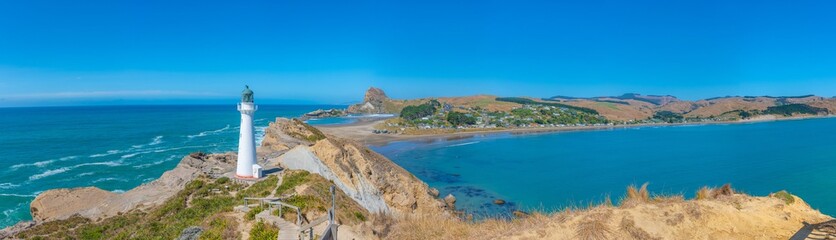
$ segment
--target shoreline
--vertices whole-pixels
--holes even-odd
[[[827,115],[823,116],[771,117],[731,121],[705,122],[646,124],[600,126],[551,127],[533,128],[512,128],[440,133],[414,135],[392,134],[376,134],[372,132],[374,126],[388,119],[362,119],[352,123],[314,126],[328,134],[361,142],[368,146],[383,146],[394,142],[427,140],[434,139],[470,137],[478,135],[488,135],[509,133],[514,134],[543,134],[565,132],[636,128],[637,127],[666,127],[695,125],[696,126],[726,124],[739,124],[802,120],[830,118],[836,117],[836,115]]]

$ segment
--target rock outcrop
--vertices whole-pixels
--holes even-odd
[[[268,152],[285,151],[299,145],[308,145],[313,141],[325,138],[325,135],[319,130],[304,123],[296,119],[278,118],[265,129],[265,133],[260,150],[263,154],[270,155]]]
[[[286,153],[277,159],[278,163],[289,169],[296,169],[308,171],[322,176],[331,181],[344,192],[351,197],[370,212],[417,213],[441,213],[451,209],[445,203],[436,198],[433,194],[437,195],[437,190],[432,189],[413,175],[383,156],[354,141],[330,136],[310,142],[305,138],[296,138],[295,142],[304,142],[308,144],[298,144]],[[283,139],[289,136],[302,136],[311,127],[301,122],[279,119],[269,128],[275,128],[267,132],[276,136],[266,136],[265,138]]]
[[[350,113],[376,114],[383,113],[387,113],[384,104],[390,100],[383,90],[374,87],[370,87],[366,92],[363,102],[361,103],[349,106],[347,111]]]
[[[182,189],[190,181],[202,174],[214,174],[231,171],[234,167],[236,157],[233,153],[211,155],[196,153],[185,157],[174,169],[166,172],[157,180],[144,184],[124,193],[116,193],[93,187],[89,187],[66,189],[55,189],[43,192],[36,197],[30,205],[30,210],[34,220],[40,222],[65,219],[77,215],[94,220],[113,216],[137,209],[142,210],[161,204]]]
[[[327,110],[319,109],[305,114],[300,117],[299,119],[303,121],[311,119],[325,118],[338,117],[346,116],[347,115],[345,111],[338,109],[331,109]]]

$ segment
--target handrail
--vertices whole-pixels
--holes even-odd
[[[303,219],[301,208],[281,201],[282,198],[261,198],[247,197],[243,198],[244,206],[249,207],[248,201],[258,201],[259,206],[263,206],[263,204],[267,204],[270,209],[272,209],[274,205],[277,206],[279,213],[279,217],[281,217],[283,207],[287,207],[296,210],[297,216],[296,226],[302,225],[301,226],[298,231],[300,240],[305,233],[309,234],[309,239],[313,239],[313,227],[314,227],[325,222],[329,222],[326,232],[322,234],[323,239],[329,237],[336,240],[337,231],[336,216],[336,197],[335,186],[331,185],[330,190],[332,197],[332,207],[327,211],[327,215],[316,219],[312,221],[307,221],[307,223],[303,225]]]
[[[324,216],[314,220],[307,224],[300,227],[301,230],[299,231],[304,231],[308,229],[311,229],[316,226],[320,224],[329,220],[328,216]]]

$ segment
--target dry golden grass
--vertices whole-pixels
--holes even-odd
[[[381,220],[381,222],[388,221],[393,224],[392,227],[381,232],[384,239],[400,239],[409,240],[413,239],[417,240],[430,239],[502,239],[505,234],[511,230],[518,229],[532,228],[543,224],[551,220],[552,214],[533,213],[523,218],[517,218],[509,220],[499,219],[490,219],[478,222],[465,221],[451,216],[435,215],[406,216],[400,219],[395,219]],[[560,216],[558,212],[555,216]]]
[[[607,222],[610,219],[608,214],[592,214],[588,216],[580,223],[578,225],[576,229],[575,234],[576,239],[591,240],[599,240],[608,239],[612,232],[609,228]]]
[[[579,205],[552,212],[536,211],[524,217],[509,219],[490,219],[479,221],[462,220],[456,217],[442,214],[415,216],[409,215],[398,218],[379,216],[372,216],[375,235],[385,239],[556,239],[662,239],[672,237],[668,231],[660,233],[658,228],[675,229],[694,226],[694,221],[703,221],[706,217],[717,216],[717,208],[704,208],[702,203],[695,201],[716,201],[726,204],[734,205],[748,196],[739,194],[727,184],[718,188],[702,187],[694,200],[686,200],[682,194],[660,195],[651,195],[646,183],[639,186],[629,186],[620,207],[614,205],[605,198],[599,204]],[[655,213],[646,212],[650,209],[659,211]],[[648,228],[649,224],[655,224],[656,228]]]
[[[639,203],[645,203],[649,201],[650,197],[649,193],[647,189],[648,183],[644,183],[641,187],[637,189],[635,185],[628,186],[626,196],[622,201],[622,205],[633,205]]]
[[[625,232],[629,234],[633,239],[642,240],[651,240],[662,239],[660,238],[651,236],[649,233],[642,229],[637,227],[632,219],[627,219],[629,218],[623,217],[619,226],[620,230]]]
[[[706,200],[710,198],[711,196],[711,192],[712,192],[711,188],[710,188],[706,186],[701,187],[696,193],[695,199],[698,200]]]
[[[705,186],[699,189],[696,193],[695,200],[706,200],[722,198],[733,195],[737,192],[732,188],[730,184],[725,184],[719,188],[710,188]]]

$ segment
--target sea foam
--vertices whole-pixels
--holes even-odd
[[[470,145],[480,143],[480,141],[476,141],[472,142],[469,142],[457,144],[455,144],[447,146],[448,147],[454,147]]]
[[[33,175],[29,177],[29,180],[35,180],[50,176],[61,173],[71,170],[71,168],[67,167],[62,167],[62,168],[50,170],[48,170],[42,173]]]
[[[191,139],[198,137],[202,137],[206,136],[213,135],[220,133],[229,129],[230,129],[230,125],[227,125],[223,128],[214,130],[206,131],[199,133],[195,135],[189,135],[187,136],[190,140]]]
[[[10,183],[0,183],[0,189],[9,189],[18,187],[21,185]]]

